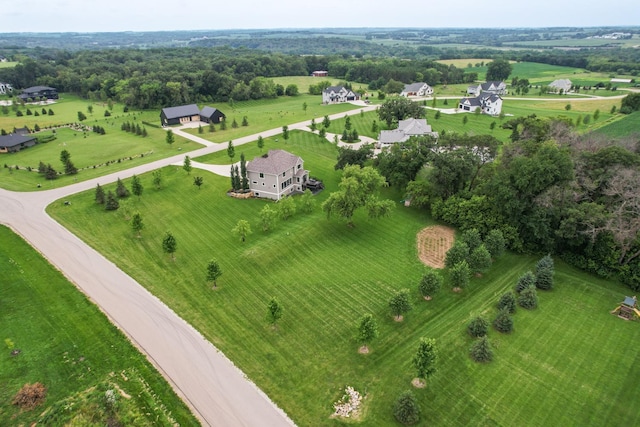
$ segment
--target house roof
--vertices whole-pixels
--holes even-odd
[[[411,137],[404,132],[398,129],[393,130],[381,130],[378,136],[378,141],[382,144],[389,144],[408,141],[407,140]]]
[[[24,89],[23,88],[23,93],[32,93],[46,91],[51,90],[55,91],[56,89],[51,87],[45,86],[35,86]]]
[[[428,125],[426,119],[421,119],[409,118],[411,119],[401,120],[399,122],[398,130],[402,131],[408,135],[423,135],[432,132],[432,129],[430,125]]]
[[[487,101],[488,100],[492,102],[494,102],[501,98],[499,95],[490,93],[483,93],[477,97],[480,103],[481,102],[482,103]]]
[[[426,83],[422,82],[416,82],[418,83],[414,83],[405,85],[403,92],[418,92],[422,87],[426,85]]]
[[[343,90],[348,90],[343,86],[330,86],[326,88],[325,88],[323,92],[331,92],[331,91],[335,92],[339,92]]]
[[[481,86],[482,90],[490,90],[492,86],[496,89],[497,89],[502,85],[504,85],[504,83],[500,81],[487,81],[489,82],[482,83]]]
[[[172,107],[163,108],[162,111],[167,119],[171,119],[196,115],[200,115],[200,111],[196,103],[187,105]]]
[[[0,148],[11,148],[32,140],[34,140],[37,138],[34,136],[26,136],[16,134],[4,135],[0,136]]]
[[[204,107],[203,107],[199,114],[204,117],[208,117],[209,119],[217,110],[222,116],[226,116],[220,111],[213,107],[206,106]]]
[[[467,103],[471,106],[475,106],[479,107],[482,105],[479,97],[465,97],[460,100],[459,104]]]
[[[571,80],[567,79],[557,79],[550,83],[549,86],[553,87],[564,88],[568,87],[570,88],[572,84]]]
[[[258,172],[274,175],[276,175],[295,167],[298,163],[303,161],[300,157],[283,150],[271,150],[264,156],[255,158],[251,161],[247,163],[246,167],[247,171]]]

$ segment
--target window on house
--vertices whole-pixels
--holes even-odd
[[[286,176],[286,172],[287,171],[283,172],[282,176],[285,177]]]
[[[264,178],[264,173],[260,173],[259,176],[260,178]]]
[[[257,184],[257,181],[252,181],[253,184]]]
[[[298,164],[297,168],[300,169],[301,168],[301,164]]]

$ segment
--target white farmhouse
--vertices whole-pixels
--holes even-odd
[[[348,89],[343,86],[330,86],[323,90],[322,95],[324,104],[330,104],[346,102],[358,100],[360,99],[360,95],[352,90]]]
[[[283,150],[270,150],[267,154],[255,158],[246,165],[249,187],[256,197],[278,200],[296,192],[302,192],[309,177],[309,172],[304,169],[304,162],[300,157]]]
[[[404,97],[415,96],[421,97],[430,95],[434,93],[434,89],[427,84],[422,82],[407,84],[404,88],[400,95]]]

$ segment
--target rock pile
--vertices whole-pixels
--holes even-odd
[[[361,403],[362,397],[353,387],[347,386],[345,389],[345,394],[338,402],[334,403],[335,412],[334,412],[333,416],[338,416],[347,418],[353,415],[356,415]]]

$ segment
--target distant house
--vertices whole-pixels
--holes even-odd
[[[300,157],[283,150],[270,150],[267,154],[255,158],[246,164],[247,176],[249,183],[250,189],[256,197],[266,198],[274,200],[279,200],[284,197],[293,193],[303,191],[309,178],[309,173],[304,168],[304,162]]]
[[[323,90],[322,95],[324,104],[329,104],[345,102],[354,101],[360,99],[360,95],[352,90],[348,89],[343,86],[330,86]]]
[[[13,87],[8,83],[4,83],[0,82],[0,94],[6,94],[13,91]]]
[[[23,90],[21,94],[17,96],[25,102],[33,102],[47,99],[51,100],[60,98],[58,94],[57,89],[51,87],[45,86],[35,86]]]
[[[8,153],[17,152],[22,149],[36,145],[37,141],[37,137],[30,135],[23,135],[16,133],[8,135],[0,135],[0,153]]]
[[[414,96],[425,96],[433,94],[433,88],[425,83],[419,82],[418,83],[406,84],[404,88],[400,95],[405,97]]]
[[[438,133],[433,131],[431,126],[427,124],[426,119],[417,119],[411,118],[404,120],[400,120],[398,124],[398,128],[393,130],[383,130],[379,132],[378,139],[379,145],[383,147],[392,145],[393,144],[408,141],[413,136],[430,136],[437,139],[438,137]]]
[[[570,92],[572,87],[572,83],[571,80],[567,79],[557,79],[559,80],[555,80],[548,85],[550,90],[550,92],[557,93],[566,93]]]
[[[313,71],[311,74],[312,77],[327,77],[328,75],[328,71],[320,70],[316,70],[318,71]]]
[[[499,95],[505,95],[507,92],[506,85],[504,82],[494,81],[490,81],[476,85],[472,85],[467,88],[467,94],[478,95],[482,93],[487,93]]]
[[[225,120],[226,115],[216,108],[205,106],[201,111],[196,104],[190,104],[181,106],[163,108],[160,115],[161,122],[162,126],[181,124],[192,122],[219,123]]]
[[[483,93],[476,97],[466,97],[461,99],[458,105],[458,109],[463,111],[474,112],[479,108],[481,113],[494,116],[501,114],[502,102],[502,98],[498,95],[490,93]]]

